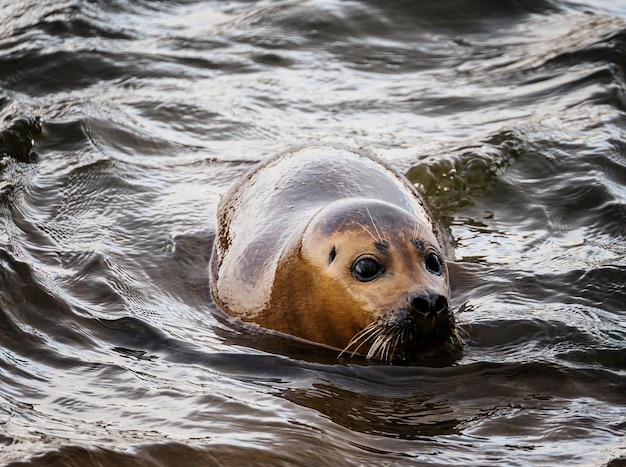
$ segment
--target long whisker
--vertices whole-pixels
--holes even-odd
[[[372,358],[379,354],[381,348],[384,344],[387,338],[387,336],[381,328],[380,331],[376,337],[368,353],[366,358]]]
[[[395,334],[393,346],[391,354],[394,355],[396,354],[396,350],[399,344],[400,346],[404,341],[405,343],[404,336],[406,329],[402,329],[400,332]]]
[[[417,222],[415,222],[413,236],[414,239],[419,239],[423,237],[425,228],[424,227],[421,223]]]
[[[450,340],[451,344],[456,345],[461,345],[462,341],[462,338],[461,333],[457,327],[455,327],[452,332],[450,336]]]
[[[406,334],[411,332],[411,327],[407,328],[406,326],[394,326],[391,330],[391,338],[389,344],[389,350],[386,356],[386,361],[390,361],[393,356],[396,355],[396,351],[399,345],[403,344],[406,340]]]
[[[352,357],[357,354],[362,347],[369,344],[369,348],[364,358],[371,359],[377,359],[388,363],[398,356],[398,351],[405,343],[414,341],[418,339],[420,334],[414,323],[399,322],[383,324],[380,320],[369,324],[354,335],[350,340],[343,350],[339,353],[338,358],[342,357],[344,354],[348,354]],[[449,327],[449,333],[446,340],[451,344],[456,346],[461,344],[462,338],[461,333],[464,331],[451,323]]]
[[[385,342],[384,352],[383,355],[385,363],[390,361],[390,356],[394,354],[395,345],[391,345],[397,341],[396,335],[392,335],[388,337],[388,338]]]
[[[361,334],[358,338],[354,340],[354,344],[358,344],[354,350],[352,351],[351,356],[352,357],[358,352],[361,347],[365,344],[372,338],[373,338],[376,332],[376,329],[377,328],[373,327],[366,332]],[[352,339],[351,342],[353,342]],[[359,342],[360,339],[360,344]]]
[[[368,336],[364,336],[360,343],[356,347],[351,354],[351,356],[353,356],[359,351],[361,347],[369,342],[374,338],[376,334],[376,330],[372,330],[372,331]]]
[[[384,362],[390,362],[395,353],[395,345],[397,342],[397,332],[392,333],[394,334],[388,335],[384,345],[384,352],[382,355]]]
[[[395,334],[394,330],[392,328],[390,333],[385,331],[385,338],[381,346],[381,351],[379,352],[381,360],[385,362],[389,362],[389,355],[392,348],[392,341],[394,340]]]
[[[372,224],[378,236],[378,240],[382,241],[386,241],[385,235],[381,235],[381,233],[376,225],[376,224],[370,211],[368,206],[366,205],[365,207]]]
[[[358,222],[356,222],[357,224],[358,225],[364,229],[374,240],[374,241],[378,241],[377,237],[374,235],[373,234],[367,227],[362,224]]]
[[[370,323],[370,324],[353,336],[347,345],[341,352],[337,358],[341,357],[344,353],[348,352],[349,348],[356,344],[359,344],[352,352],[351,356],[354,356],[358,351],[372,336],[372,334],[376,332],[377,328],[376,323]]]

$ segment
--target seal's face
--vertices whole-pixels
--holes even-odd
[[[296,325],[300,337],[340,348],[347,353],[357,353],[387,361],[401,359],[442,344],[456,344],[456,332],[449,302],[448,271],[437,241],[430,227],[408,212],[388,203],[372,200],[348,200],[334,203],[316,215],[304,232],[299,251],[286,262],[298,266],[289,268],[291,280],[298,293],[290,298],[286,308],[301,308],[293,314],[309,316]]]

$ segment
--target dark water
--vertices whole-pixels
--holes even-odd
[[[0,369],[0,462],[48,465],[626,465],[626,5],[599,0],[587,4],[552,1],[251,1],[3,0],[0,12]],[[463,358],[455,362],[426,362],[421,366],[392,366],[358,361],[342,363],[319,349],[234,328],[213,316],[206,271],[220,193],[250,164],[291,145],[319,141],[368,148],[405,173],[431,197],[457,242],[453,304],[467,334]]]

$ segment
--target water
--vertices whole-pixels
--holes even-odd
[[[626,9],[619,2],[503,1],[305,1],[28,1],[4,0],[0,20],[0,313],[0,460],[6,465],[554,465],[626,465],[626,87]],[[409,176],[434,202],[456,242],[453,305],[467,335],[461,360],[406,366],[337,361],[334,354],[284,339],[243,330],[217,319],[208,293],[207,271],[219,195],[249,165],[291,145],[319,141],[367,148]]]

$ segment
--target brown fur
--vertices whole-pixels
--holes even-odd
[[[419,340],[420,336],[441,334],[441,341],[450,341],[455,334],[451,314],[435,319],[410,319],[411,299],[417,293],[436,293],[449,299],[448,274],[444,259],[444,249],[437,238],[437,229],[419,196],[399,175],[369,157],[340,148],[312,148],[287,153],[269,161],[252,171],[223,198],[218,214],[220,225],[211,262],[211,290],[216,303],[230,316],[270,329],[351,352],[369,352],[369,356],[389,360],[409,341]],[[376,259],[383,267],[383,274],[365,283],[355,279],[351,266],[363,255]],[[426,257],[434,251],[441,259],[443,270],[439,276],[425,268]],[[411,332],[402,329],[406,319]]]

